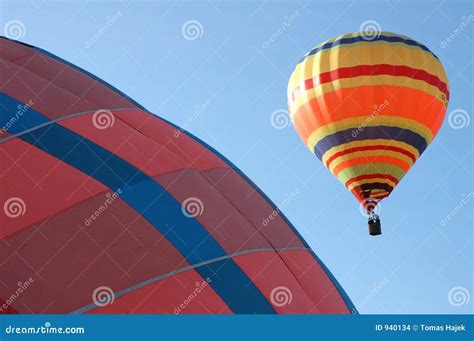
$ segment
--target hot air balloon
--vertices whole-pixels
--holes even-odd
[[[142,106],[100,79],[46,51],[23,43],[0,38],[0,161],[0,313],[162,313],[166,314],[319,313],[351,314],[356,311],[343,289],[278,208],[235,166],[211,147],[182,129],[149,112]]]
[[[374,235],[381,234],[380,220],[375,210],[378,202],[389,195],[435,137],[444,119],[449,98],[449,87],[445,71],[437,56],[422,44],[406,36],[387,32],[357,32],[336,37],[317,46],[307,53],[297,65],[289,80],[288,91],[289,110],[294,127],[306,145],[356,198],[369,216],[369,234]]]

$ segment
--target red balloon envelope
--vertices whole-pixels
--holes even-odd
[[[0,175],[0,313],[212,313],[348,313],[356,312],[344,291],[288,221],[253,183],[223,156],[195,137],[153,114],[113,87],[85,71],[41,49],[3,38],[0,42],[0,144],[1,152]]]

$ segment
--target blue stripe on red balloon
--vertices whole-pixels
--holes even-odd
[[[80,135],[56,123],[51,123],[46,126],[32,130],[18,137],[97,180],[115,192],[121,190],[120,197],[148,221],[168,239],[192,265],[227,255],[219,244],[197,220],[183,215],[181,204],[153,179],[123,159]],[[274,309],[255,285],[231,258],[216,265],[208,265],[196,268],[203,278],[212,277],[211,286],[234,313],[275,313]],[[23,132],[50,121],[46,117],[29,107],[14,124],[10,125],[8,131],[13,134]],[[0,93],[0,126],[5,126],[23,104],[5,94]]]

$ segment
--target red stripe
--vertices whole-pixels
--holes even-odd
[[[351,184],[356,181],[367,179],[379,178],[386,179],[387,179],[397,184],[399,180],[392,176],[384,174],[365,174],[367,175],[363,175],[356,177],[352,178],[345,183],[346,188],[347,187]]]
[[[304,81],[302,90],[307,90],[312,89],[316,86],[344,78],[348,78],[362,76],[391,75],[392,76],[404,76],[423,81],[438,88],[442,92],[445,94],[447,100],[449,100],[449,92],[445,83],[436,76],[429,73],[423,70],[411,68],[412,67],[384,64],[378,64],[376,65],[360,65],[352,67],[341,68],[320,74],[313,78]],[[292,96],[294,101],[298,90],[300,91],[299,87],[293,91],[294,96]]]
[[[344,150],[333,155],[326,161],[326,165],[329,169],[329,166],[337,157],[352,153],[353,152],[371,150],[389,150],[401,153],[411,158],[414,163],[416,161],[416,157],[411,153],[401,148],[400,148],[392,146],[374,145],[376,146],[363,146],[351,148]]]

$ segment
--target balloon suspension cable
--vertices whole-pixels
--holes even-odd
[[[381,235],[381,224],[379,216],[372,210],[369,214],[368,225],[369,230],[369,234],[372,236]]]

